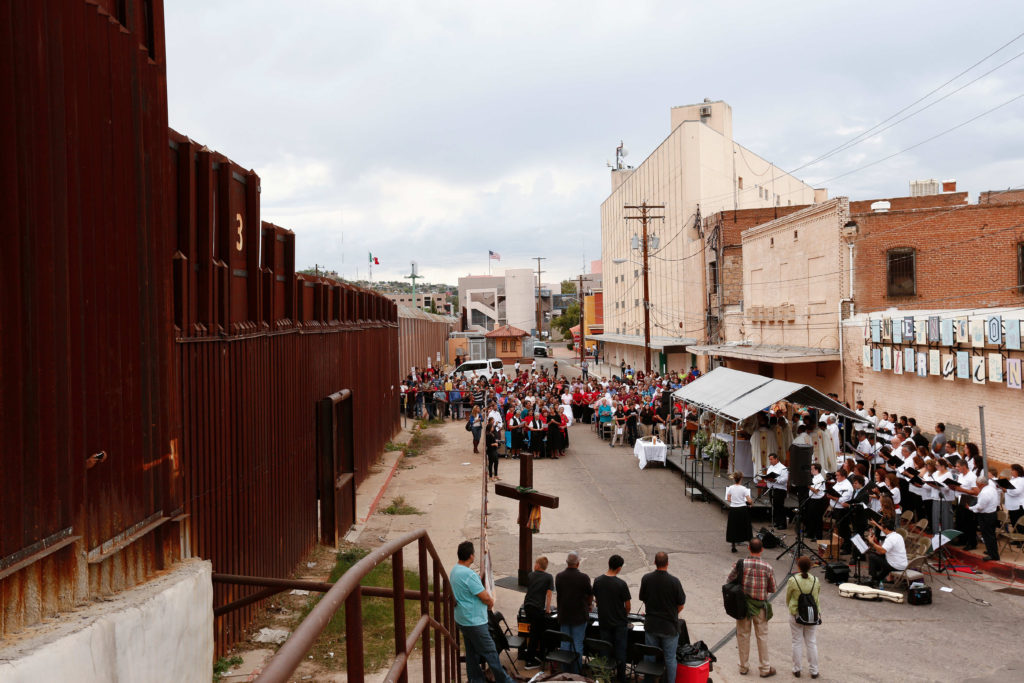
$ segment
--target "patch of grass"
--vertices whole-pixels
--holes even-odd
[[[214,665],[212,679],[214,683],[218,683],[222,679],[223,675],[235,667],[242,665],[243,661],[242,657],[236,655],[229,658],[225,657],[221,657]]]
[[[392,499],[391,503],[380,511],[384,514],[393,515],[418,515],[424,513],[417,508],[406,504],[403,496],[399,496]]]
[[[362,610],[364,671],[378,671],[394,659],[394,620],[393,603],[390,598],[363,597]],[[345,670],[346,665],[345,610],[344,605],[332,618],[315,645],[311,653],[317,663],[335,670]],[[359,561],[369,553],[366,549],[357,547],[340,551],[337,555],[337,561],[330,575],[329,581],[334,582]],[[391,561],[385,561],[376,566],[362,581],[362,586],[393,587]],[[406,632],[414,627],[419,617],[419,610],[416,602],[406,601]],[[405,588],[412,590],[419,590],[419,578],[416,572],[405,570]],[[317,603],[321,597],[311,597],[300,617],[305,618]],[[334,657],[330,658],[327,652],[334,652]]]
[[[399,451],[406,447],[406,444],[402,442],[393,442],[389,441],[384,445],[384,450],[390,452]]]

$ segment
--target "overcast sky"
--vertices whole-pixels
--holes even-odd
[[[535,266],[533,256],[546,256],[544,282],[577,276],[583,263],[600,257],[600,205],[610,192],[608,162],[621,138],[631,152],[627,162],[638,165],[669,133],[669,107],[720,98],[732,105],[736,141],[788,170],[798,167],[882,121],[1024,32],[1020,2],[725,2],[481,1],[374,2],[177,0],[165,3],[170,126],[262,176],[262,218],[296,231],[298,269],[324,264],[350,278],[365,277],[368,251],[380,258],[373,279],[400,278],[415,258],[428,282],[455,282],[460,275],[486,273],[488,249],[501,253],[495,268]],[[897,126],[795,174],[801,179],[854,199],[906,195],[911,178],[952,178],[975,199],[978,191],[1024,185],[1024,97],[911,152],[835,180],[836,176],[888,156],[1024,94],[1023,56]],[[1023,37],[904,115],[911,113],[1024,51]]]

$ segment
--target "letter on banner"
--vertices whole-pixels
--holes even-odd
[[[883,317],[882,320],[882,340],[892,340],[892,332],[893,322],[891,318]]]
[[[930,316],[928,319],[928,325],[927,329],[928,333],[927,338],[927,342],[939,342],[941,338],[940,335],[940,320],[938,316]]]
[[[988,356],[988,369],[989,381],[995,383],[1000,383],[1003,381],[1002,362],[1002,356],[998,353],[990,353]]]
[[[976,384],[985,384],[985,360],[984,356],[972,356],[971,360],[972,368],[972,381]]]
[[[942,319],[940,322],[940,329],[941,345],[946,346],[953,346],[954,342],[954,321],[951,319]]]
[[[896,320],[892,326],[891,333],[892,342],[895,344],[899,344],[903,343],[903,328],[900,320]],[[908,342],[910,341],[908,338]]]
[[[919,345],[923,345],[928,343],[927,333],[928,331],[926,321],[923,320],[916,322],[915,331],[916,343]]]
[[[1020,321],[1015,319],[1007,319],[1005,325],[1005,345],[1007,349],[1020,350],[1021,346]]]
[[[915,351],[911,348],[907,348],[903,350],[904,356],[904,364],[905,372],[913,374],[915,370]]]
[[[972,319],[970,323],[971,341],[972,348],[983,348],[985,344],[985,321],[980,319]]]
[[[963,317],[955,319],[955,330],[954,341],[957,343],[965,343],[969,341],[969,329],[968,318]]]
[[[882,366],[884,370],[891,370],[893,367],[892,351],[892,347],[888,346],[884,346],[882,349]]]
[[[881,321],[877,319],[871,319],[870,322],[871,337],[871,341],[875,343],[881,343]]]
[[[1021,390],[1022,386],[1022,368],[1021,359],[1013,358],[1015,359],[1007,359],[1006,368],[1006,376],[1007,387],[1013,389]]]
[[[866,368],[871,366],[871,347],[866,344],[863,348],[863,366]]]
[[[941,367],[940,352],[936,349],[931,349],[928,351],[929,365],[929,375],[938,376],[942,374]]]
[[[970,357],[967,351],[956,351],[956,375],[958,379],[970,379],[971,375]]]
[[[955,362],[953,354],[942,354],[942,376],[944,380],[953,381],[955,374]]]
[[[1001,316],[990,316],[986,321],[986,333],[987,343],[993,345],[1000,345],[1002,342],[1002,325]]]
[[[881,349],[877,347],[872,349],[872,369],[877,372],[881,371]]]
[[[915,322],[913,316],[908,316],[903,319],[903,337],[912,343],[915,337]]]
[[[903,363],[904,357],[902,353],[897,349],[895,354],[893,360],[892,368],[895,375],[903,375]],[[894,328],[895,333],[896,328]]]
[[[917,375],[920,377],[928,377],[928,364],[927,355],[923,352],[919,352],[917,355]]]

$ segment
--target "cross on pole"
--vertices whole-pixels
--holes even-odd
[[[520,527],[519,548],[518,584],[525,587],[528,582],[528,576],[532,568],[533,540],[533,532],[528,528],[530,506],[534,505],[553,509],[559,507],[559,497],[539,492],[524,492],[519,490],[533,487],[533,458],[532,454],[524,453],[520,456],[520,483],[518,487],[503,483],[495,483],[495,495],[513,499],[519,501],[519,523]]]

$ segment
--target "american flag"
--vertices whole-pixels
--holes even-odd
[[[494,251],[490,250],[489,251],[489,258],[495,260],[500,260],[500,254]]]

